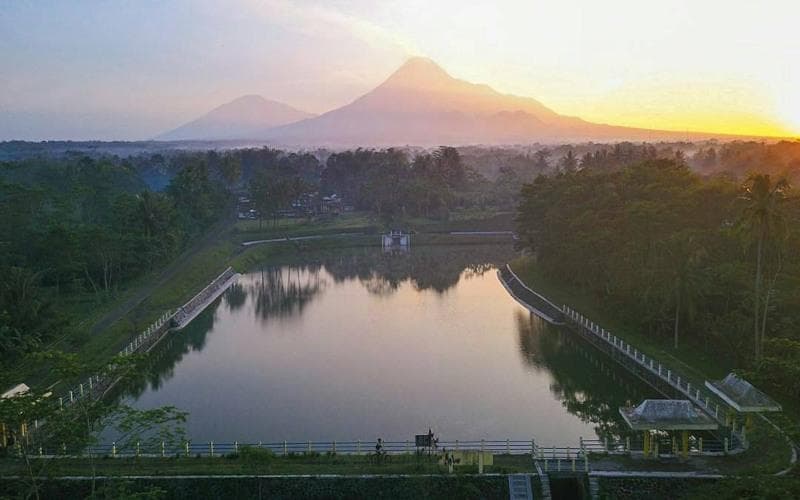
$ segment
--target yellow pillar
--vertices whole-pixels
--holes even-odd
[[[4,423],[0,423],[0,431],[2,434],[2,439],[3,447],[7,447],[7,438],[6,427]]]
[[[649,455],[649,432],[644,430],[643,435],[643,454],[646,459]]]
[[[746,417],[746,427],[748,431],[752,429],[752,422],[753,424],[752,417],[752,416],[749,412]]]
[[[684,430],[683,432],[682,430],[682,454],[684,458],[688,458],[689,444],[689,436],[688,431]]]

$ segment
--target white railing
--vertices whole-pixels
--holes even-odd
[[[716,396],[706,391],[704,387],[693,386],[689,380],[678,372],[640,351],[635,347],[566,305],[562,305],[562,310],[566,319],[583,329],[583,331],[607,344],[611,349],[633,361],[646,371],[650,373],[685,396],[716,421],[725,426],[731,425],[732,438],[739,441],[743,447],[747,448],[746,433],[744,425],[737,430],[735,420],[732,424],[728,420],[729,408],[724,404],[720,404]]]

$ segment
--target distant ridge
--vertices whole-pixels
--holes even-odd
[[[237,139],[261,139],[274,127],[287,124],[315,116],[282,103],[266,99],[258,95],[245,95],[216,108],[201,117],[157,137],[158,140],[214,140]]]
[[[347,105],[317,116],[256,96],[245,96],[217,108],[200,118],[158,137],[162,140],[210,140],[241,139],[262,140],[285,146],[391,146],[414,145],[422,146],[482,144],[487,145],[548,142],[698,140],[717,138],[750,138],[743,136],[728,136],[721,134],[652,130],[592,123],[579,118],[562,115],[533,98],[500,93],[487,85],[470,83],[453,77],[431,59],[416,56],[408,60],[377,87]]]

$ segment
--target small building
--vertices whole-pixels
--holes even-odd
[[[5,399],[11,398],[19,395],[27,393],[30,389],[26,384],[20,383],[3,393],[0,398]]]
[[[681,452],[684,458],[688,457],[689,445],[689,431],[710,430],[716,430],[719,426],[711,417],[696,409],[689,400],[663,400],[649,399],[634,407],[625,407],[619,408],[619,412],[632,431],[643,431],[643,449],[645,457],[651,456],[651,431],[681,431],[682,437],[682,448]]]
[[[408,249],[411,244],[411,234],[398,230],[393,230],[390,232],[382,235],[382,247],[385,249]]]
[[[320,213],[325,214],[340,214],[343,210],[343,199],[336,194],[331,194],[330,196],[326,196],[322,197],[320,204]]]
[[[729,373],[724,379],[717,381],[706,381],[705,384],[708,389],[718,396],[735,410],[740,413],[746,414],[748,427],[751,423],[751,417],[753,413],[770,412],[778,412],[782,411],[781,405],[762,392],[747,381],[739,377],[733,373]]]

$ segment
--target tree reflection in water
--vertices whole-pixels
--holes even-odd
[[[235,282],[230,287],[223,295],[225,301],[229,311],[233,312],[242,308],[246,302],[247,296],[247,292],[244,286],[241,282]]]
[[[513,248],[509,245],[481,245],[443,246],[429,246],[415,247],[409,253],[387,254],[372,248],[364,248],[340,254],[327,256],[321,262],[336,282],[357,278],[369,292],[378,295],[389,295],[398,289],[403,282],[410,281],[415,290],[433,290],[439,293],[443,293],[458,284],[459,280],[479,276],[504,264],[514,256]]]
[[[222,302],[222,296],[214,301],[183,330],[170,332],[151,352],[146,361],[146,369],[142,371],[142,376],[131,379],[124,389],[126,395],[137,398],[149,388],[156,390],[173,377],[175,368],[186,355],[193,351],[202,351],[205,346],[208,334],[213,327],[217,310]],[[230,291],[229,289],[223,296],[227,295]]]
[[[520,354],[527,364],[538,371],[545,370],[551,374],[553,381],[550,386],[550,390],[570,413],[577,415],[582,421],[594,424],[598,437],[619,438],[630,434],[617,409],[630,402],[638,402],[646,398],[659,397],[654,390],[627,372],[604,354],[566,328],[553,326],[531,313],[519,311],[516,318]]]
[[[432,290],[443,294],[462,279],[470,279],[492,271],[512,258],[514,254],[511,245],[475,245],[415,247],[411,252],[402,254],[384,254],[379,248],[371,247],[352,248],[304,255],[305,263],[301,265],[266,265],[233,285],[196,318],[182,331],[168,335],[150,355],[148,366],[141,377],[124,390],[129,396],[138,397],[149,387],[156,390],[173,377],[175,367],[189,352],[202,350],[213,326],[219,306],[224,301],[227,309],[232,312],[244,308],[250,298],[256,316],[264,322],[275,319],[299,318],[305,308],[326,289],[329,280],[339,283],[348,280],[357,280],[369,293],[380,296],[390,296],[405,282],[410,282],[415,290]]]
[[[266,321],[272,318],[286,318],[300,315],[305,307],[325,288],[326,281],[321,275],[319,265],[305,265],[307,266],[262,267],[258,274],[259,278],[252,284],[251,293],[254,298],[254,308],[256,315]]]

